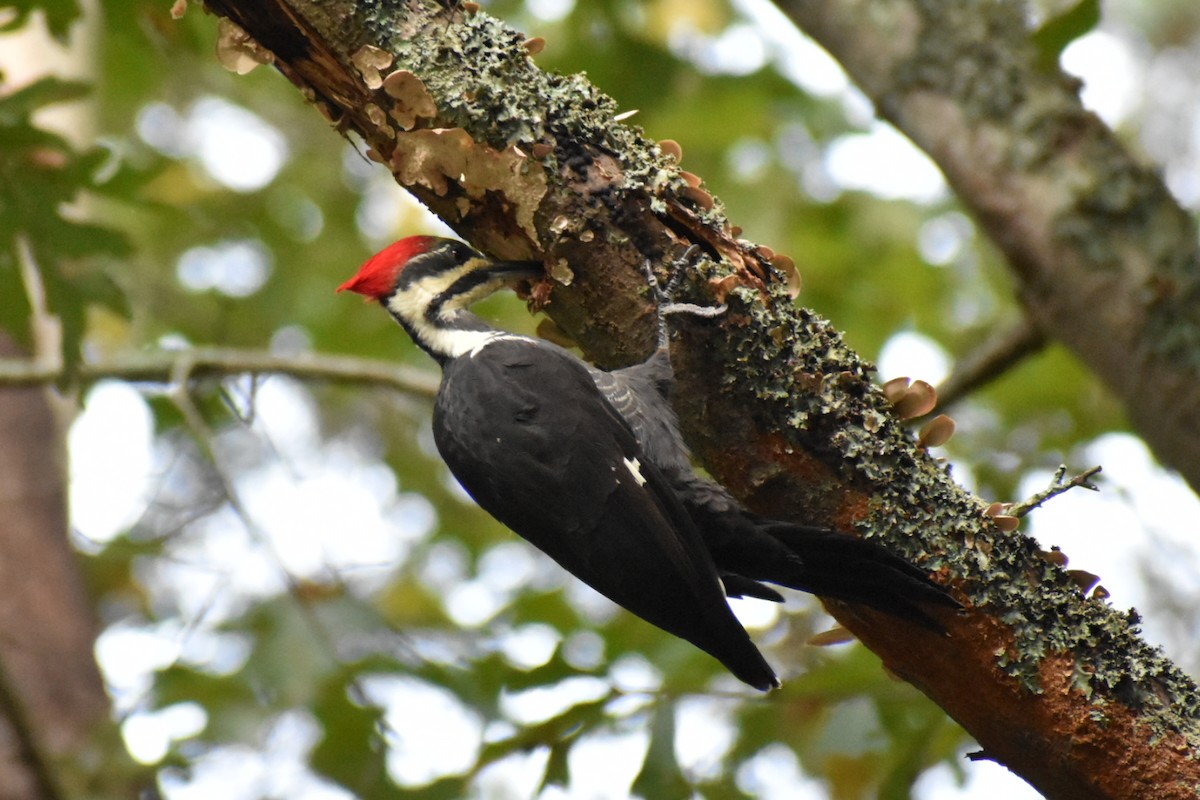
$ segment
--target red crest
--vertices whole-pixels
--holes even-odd
[[[427,252],[438,242],[438,238],[430,236],[410,236],[393,243],[373,256],[362,265],[356,274],[337,289],[338,292],[350,291],[363,295],[369,299],[380,300],[388,297],[395,290],[400,273],[414,256]]]

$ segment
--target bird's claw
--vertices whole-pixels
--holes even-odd
[[[687,271],[695,262],[695,257],[702,249],[700,245],[692,244],[676,259],[672,263],[669,282],[664,290],[653,270],[652,263],[649,259],[644,260],[642,266],[643,274],[658,306],[671,305],[680,282]]]
[[[672,264],[671,277],[664,292],[664,300],[672,304],[680,283],[689,270],[693,268],[702,249],[700,245],[692,243]]]
[[[647,283],[655,299],[659,324],[659,347],[666,347],[668,339],[666,316],[676,314],[685,314],[705,318],[713,318],[725,313],[728,305],[706,306],[690,303],[677,303],[673,299],[683,278],[696,263],[698,254],[702,253],[702,246],[692,243],[672,264],[670,280],[664,290],[660,284],[648,260],[642,264]]]

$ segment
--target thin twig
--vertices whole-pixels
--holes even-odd
[[[170,384],[174,375],[185,374],[190,380],[214,376],[278,374],[311,381],[380,386],[431,399],[437,391],[438,379],[432,372],[376,360],[345,356],[303,354],[294,356],[282,356],[262,351],[231,348],[200,347],[195,349],[122,354],[108,359],[82,362],[78,368],[78,378],[85,386],[107,378],[139,383]],[[26,386],[52,383],[62,375],[61,363],[50,364],[28,359],[0,359],[0,386]],[[187,369],[181,373],[178,366],[186,361]]]
[[[293,598],[310,631],[335,663],[342,663],[334,638],[316,614],[301,582],[288,568],[273,542],[249,512],[233,480],[223,467],[214,444],[215,434],[201,414],[191,395],[191,382],[195,364],[186,357],[177,360],[172,371],[170,399],[179,411],[197,443],[209,460],[221,490],[232,511],[236,514],[250,535],[269,555],[283,579],[289,595]],[[359,677],[355,675],[350,678],[350,690],[365,699],[367,695]],[[335,569],[329,568],[330,577],[340,584],[340,578]],[[385,732],[393,733],[385,718],[379,722]]]
[[[1045,334],[1027,319],[1010,328],[996,333],[976,349],[959,360],[952,373],[937,387],[938,409],[943,409],[962,399],[966,395],[997,379],[1025,358],[1041,350],[1047,342]]]
[[[187,358],[177,360],[171,383],[170,399],[182,415],[186,426],[191,432],[193,437],[212,465],[214,473],[222,492],[231,509],[241,520],[250,536],[268,552],[280,572],[290,593],[297,598],[301,597],[300,582],[287,568],[272,542],[251,515],[233,481],[225,471],[213,443],[215,436],[192,399],[190,388],[191,366]],[[325,638],[325,631],[320,629],[321,638]]]
[[[15,239],[16,259],[30,310],[30,330],[34,351],[33,365],[43,371],[54,373],[56,379],[62,371],[62,330],[60,320],[49,311],[44,285],[31,248],[26,237],[20,233]]]
[[[1005,513],[1009,516],[1022,517],[1052,498],[1071,489],[1079,487],[1098,492],[1100,488],[1089,480],[1102,471],[1102,466],[1093,467],[1065,481],[1067,467],[1063,464],[1056,471],[1050,485],[1044,490],[1035,494],[1027,499],[1008,508]]]

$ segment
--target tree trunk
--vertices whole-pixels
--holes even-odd
[[[109,703],[92,651],[97,629],[68,538],[64,435],[44,388],[5,388],[0,391],[0,510],[0,652],[0,800],[43,800],[62,796],[60,759],[80,757],[97,727],[107,722]],[[9,339],[0,336],[0,356],[20,355]]]
[[[738,239],[715,198],[680,175],[673,160],[636,130],[614,121],[616,105],[581,78],[546,75],[531,62],[521,36],[486,15],[416,0],[361,4],[343,0],[209,0],[209,8],[246,30],[257,44],[228,27],[217,50],[226,58],[267,56],[340,128],[360,133],[379,162],[471,242],[502,258],[542,257],[556,283],[550,313],[602,365],[624,364],[648,352],[654,328],[638,265],[646,258],[660,264],[694,242],[708,255],[688,299],[727,301],[730,310],[716,321],[683,320],[673,347],[679,382],[679,407],[692,443],[704,465],[758,512],[857,530],[941,576],[971,608],[963,616],[945,615],[946,638],[858,608],[836,606],[833,613],[893,669],[927,693],[978,740],[986,752],[1053,798],[1192,798],[1200,779],[1197,689],[1187,677],[1138,638],[1130,618],[1080,591],[1063,570],[1042,559],[1031,539],[997,530],[982,501],[953,484],[944,467],[913,443],[870,378],[872,373],[825,320],[793,305],[768,253]],[[1036,211],[1039,198],[1017,186],[1006,199],[1015,208],[1035,204],[1021,222],[1035,229],[1053,218]],[[960,191],[987,190],[1000,204],[999,188],[964,182]],[[899,30],[896,47],[915,38],[920,28]],[[1074,152],[1076,163],[1087,164],[1089,152]],[[1111,347],[1133,342],[1113,334]],[[1112,291],[1134,291],[1118,280]],[[932,71],[951,68],[931,59]]]

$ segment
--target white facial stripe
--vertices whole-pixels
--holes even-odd
[[[408,323],[416,326],[423,321],[425,311],[437,296],[438,292],[432,291],[431,281],[427,280],[413,284],[391,296],[387,302],[388,308],[394,315]]]
[[[468,292],[449,299],[441,305],[436,322],[425,317],[426,312],[439,296],[448,290],[458,280],[478,268],[483,262],[476,259],[442,273],[428,276],[411,284],[388,299],[387,306],[394,315],[405,322],[417,337],[434,352],[453,358],[468,355],[474,357],[489,343],[503,339],[508,340],[528,338],[495,330],[457,330],[450,325],[453,317],[481,297],[492,293],[504,279],[498,279],[484,283]]]
[[[471,272],[481,262],[475,260],[438,275],[432,275],[410,285],[390,298],[388,304],[392,312],[408,322],[415,323],[435,301],[437,297],[447,291],[460,279]],[[505,279],[498,277],[480,284],[470,291],[447,299],[441,306],[439,313],[444,316],[468,307],[481,298],[493,293],[505,284]]]
[[[468,262],[438,274],[429,275],[418,281],[410,284],[402,291],[395,294],[388,300],[391,310],[405,320],[412,322],[426,311],[438,296],[447,290],[464,275],[471,271],[472,262]]]

